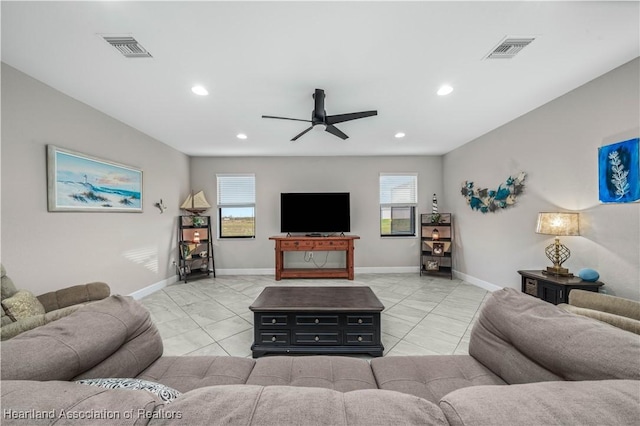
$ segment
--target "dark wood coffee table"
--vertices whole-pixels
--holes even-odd
[[[250,307],[254,314],[254,342],[251,348],[254,358],[270,353],[283,354],[347,354],[366,353],[372,356],[382,356],[384,348],[381,339],[380,313],[385,308],[369,287],[299,287],[295,286],[287,287],[276,286],[265,288]]]

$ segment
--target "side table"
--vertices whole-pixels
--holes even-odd
[[[591,282],[585,281],[578,277],[567,277],[557,276],[550,274],[545,274],[540,270],[521,270],[517,272],[522,276],[522,292],[539,298],[553,304],[568,303],[568,295],[571,290],[576,289],[598,292],[600,287],[605,284],[599,281]]]

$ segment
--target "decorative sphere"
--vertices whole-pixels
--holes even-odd
[[[579,270],[578,275],[581,279],[585,281],[594,282],[598,280],[599,278],[599,274],[596,270],[588,268],[584,268],[584,269]]]

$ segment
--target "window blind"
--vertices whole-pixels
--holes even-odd
[[[380,173],[380,204],[387,205],[413,205],[417,204],[417,173],[406,173],[402,174],[396,173]]]
[[[230,206],[251,206],[255,205],[255,174],[217,174],[217,203],[219,207]]]

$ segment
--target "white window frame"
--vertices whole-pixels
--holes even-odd
[[[255,174],[251,173],[239,173],[235,174],[216,174],[217,204],[217,213],[218,235],[218,239],[234,239],[232,238],[245,239],[250,238],[255,239],[256,233],[256,214],[255,191]],[[222,226],[223,218],[221,213],[223,208],[252,208],[254,224],[253,231],[253,235],[231,235],[227,236],[222,234]],[[253,179],[253,187],[245,193],[240,192],[233,194],[226,194],[230,190],[223,187],[232,188],[234,184],[242,186],[241,181],[249,178]]]
[[[380,230],[380,236],[384,238],[409,237],[416,237],[418,217],[417,211],[418,205],[418,173],[380,173],[379,178],[379,210],[380,218],[379,222]],[[388,209],[391,215],[393,210],[399,208],[410,208],[410,219],[411,228],[409,232],[383,233],[382,225],[383,213],[383,209]],[[402,189],[396,195],[392,194],[394,183],[398,188],[408,183],[409,187]]]

